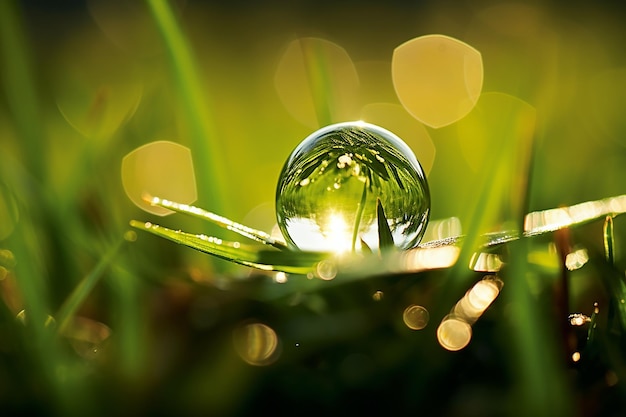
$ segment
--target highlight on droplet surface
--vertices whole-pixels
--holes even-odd
[[[394,51],[392,59],[392,77],[397,96],[404,107],[418,120],[430,127],[438,128],[454,123],[469,113],[476,104],[481,93],[483,81],[483,66],[481,54],[471,46],[457,39],[443,35],[435,34],[422,36],[408,41],[397,47]]]
[[[126,194],[133,203],[142,209],[150,213],[161,216],[173,213],[172,211],[161,207],[154,206],[147,200],[153,195],[183,204],[192,204],[197,198],[196,182],[192,158],[190,149],[174,142],[168,141],[155,141],[142,146],[132,151],[123,158],[121,170],[123,187]]]
[[[438,341],[442,347],[450,351],[457,351],[462,349],[468,345],[472,336],[472,330],[470,325],[466,322],[454,316],[447,316],[442,321],[437,330],[437,337]]]
[[[407,327],[413,330],[420,330],[426,327],[429,321],[430,316],[428,311],[425,307],[418,305],[412,304],[405,309],[403,313],[403,321]]]
[[[383,128],[365,122],[348,122],[328,126],[311,134],[296,147],[287,160],[280,175],[276,192],[276,213],[279,227],[288,244],[302,250],[342,252],[349,250],[359,250],[363,240],[372,249],[379,247],[377,215],[377,200],[380,199],[395,245],[400,248],[407,249],[417,245],[425,229],[430,209],[430,196],[425,174],[411,149],[397,136]]]
[[[330,123],[353,119],[358,116],[356,104],[359,82],[358,75],[351,59],[345,50],[337,44],[320,38],[310,37],[304,37],[292,41],[287,47],[280,60],[275,73],[275,86],[279,97],[288,112],[297,120],[307,126],[314,128]]]
[[[580,313],[573,313],[568,316],[568,320],[572,326],[581,326],[587,323],[591,323],[591,318],[584,314]]]
[[[235,350],[244,361],[250,365],[261,366],[271,365],[280,355],[279,340],[274,330],[266,324],[255,322],[240,325],[233,331],[233,339]]]

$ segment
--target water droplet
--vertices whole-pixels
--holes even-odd
[[[373,300],[376,301],[380,301],[383,299],[384,295],[384,294],[382,291],[378,290],[372,296]]]
[[[282,233],[290,245],[305,250],[341,252],[360,248],[361,239],[371,248],[378,248],[378,235],[376,201],[380,197],[396,246],[406,249],[416,246],[425,230],[430,208],[430,195],[424,171],[410,148],[394,134],[380,127],[362,122],[347,122],[328,126],[313,133],[297,146],[285,164],[278,183],[276,201],[278,223]]]
[[[573,313],[568,316],[568,320],[572,326],[581,326],[589,322],[591,322],[591,318],[581,313]]]

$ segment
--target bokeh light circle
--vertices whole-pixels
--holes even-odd
[[[430,318],[429,313],[425,307],[418,305],[410,305],[404,310],[403,315],[403,321],[407,327],[413,330],[420,330],[426,327],[428,323]]]
[[[235,350],[246,363],[257,366],[264,366],[272,363],[279,357],[279,340],[275,331],[267,325],[262,323],[255,322],[243,324],[236,328],[233,334],[233,339]]]
[[[477,102],[482,89],[483,79],[483,67],[481,54],[471,46],[457,39],[442,35],[426,35],[408,41],[395,48],[392,59],[392,79],[398,97],[403,106],[417,119],[430,127],[437,128],[456,122],[470,112]]]
[[[468,345],[472,336],[472,330],[470,324],[461,319],[451,316],[446,316],[437,329],[437,338],[441,346],[447,350],[452,351],[457,351],[462,349]]]

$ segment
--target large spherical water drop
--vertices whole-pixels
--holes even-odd
[[[430,195],[424,172],[413,152],[399,137],[381,127],[359,121],[330,125],[311,134],[296,147],[287,160],[279,178],[276,197],[276,208],[278,223],[283,235],[289,244],[302,250],[339,252],[361,250],[364,244],[372,249],[379,248],[377,214],[377,199],[380,199],[395,245],[403,250],[416,246],[424,233],[430,211]]]

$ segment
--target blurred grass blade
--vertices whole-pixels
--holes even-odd
[[[289,250],[286,244],[271,237],[268,233],[254,229],[232,221],[224,217],[215,214],[194,206],[174,202],[156,197],[150,197],[146,200],[154,205],[175,211],[208,221],[222,228],[232,231],[252,240],[275,247],[281,250]]]
[[[381,252],[389,250],[395,248],[392,234],[380,199],[377,197],[377,220],[378,224],[379,246]]]
[[[522,234],[515,230],[501,232],[487,233],[480,236],[479,247],[490,247],[505,244],[516,240],[522,237],[532,237],[554,232],[558,230],[580,226],[610,216],[612,222],[614,217],[626,213],[626,195],[620,195],[599,200],[585,202],[571,206],[537,211],[527,214],[524,219],[524,230]],[[466,234],[422,243],[418,246],[424,248],[460,244],[466,240]]]
[[[594,303],[594,309],[592,315],[590,319],[589,328],[587,334],[587,346],[594,341],[597,324],[597,320],[599,312],[599,308],[598,303]]]
[[[199,77],[192,54],[180,27],[174,16],[168,1],[162,0],[148,0],[148,4],[157,26],[164,40],[174,74],[174,82],[180,95],[182,106],[181,114],[186,120],[190,133],[193,154],[197,161],[197,167],[202,167],[205,171],[197,174],[199,190],[211,191],[211,201],[214,210],[223,210],[223,184],[227,183],[221,175],[227,170],[222,169],[221,153],[218,147],[210,120],[210,113],[206,98],[202,93],[207,91],[203,86]]]
[[[132,220],[130,226],[137,228],[208,254],[230,261],[259,269],[279,271],[296,274],[307,274],[314,271],[316,263],[326,258],[329,254],[310,252],[304,252],[269,250],[261,250],[249,245],[243,245],[238,242],[231,242],[204,235],[197,235],[173,230],[154,224]]]
[[[112,247],[107,252],[93,269],[76,287],[61,306],[57,313],[58,331],[60,335],[63,332],[75,313],[91,292],[103,274],[107,267],[109,267],[122,244],[125,240],[121,240]]]

